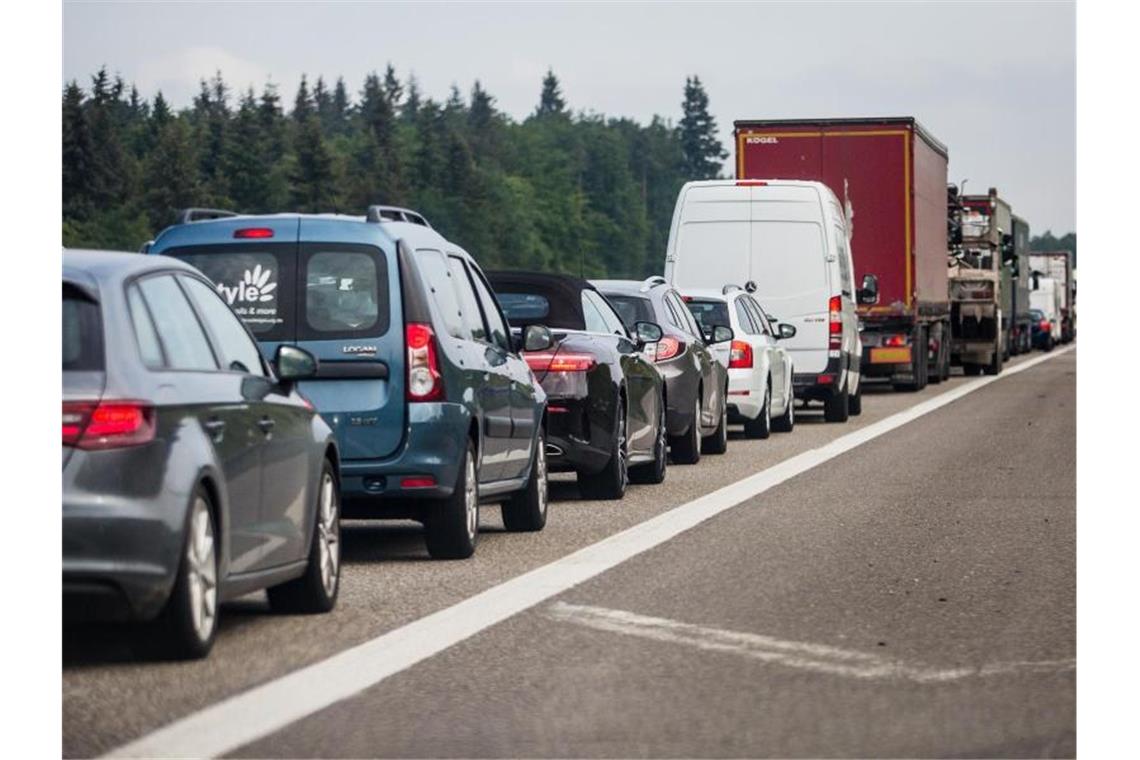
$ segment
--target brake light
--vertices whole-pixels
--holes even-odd
[[[274,230],[270,228],[242,228],[234,231],[233,237],[237,239],[264,239],[274,237]]]
[[[1051,326],[1049,320],[1042,320],[1039,325],[1040,329],[1045,330],[1049,330]]]
[[[744,341],[735,340],[731,341],[729,368],[749,368],[753,367],[753,351],[751,345]]]
[[[407,365],[407,380],[406,397],[408,401],[417,402],[443,399],[443,385],[434,333],[430,325],[419,323],[409,323],[406,327]]]
[[[138,401],[113,401],[109,402],[71,401],[62,404],[62,444],[88,450],[110,449],[145,444],[155,438],[155,416],[153,406]]]
[[[681,354],[685,346],[683,342],[672,336],[666,336],[656,343],[655,361],[659,362],[671,359]]]
[[[885,347],[905,347],[907,344],[907,336],[904,334],[887,335],[883,339],[882,345]]]
[[[594,368],[597,362],[593,355],[582,353],[555,353],[545,352],[524,354],[525,360],[534,373],[551,372],[586,372]]]
[[[834,296],[829,299],[828,307],[829,317],[829,350],[837,350],[841,349],[842,341],[842,302],[840,296]]]
[[[766,181],[756,180],[737,180],[736,185],[739,186],[767,186],[768,183]]]

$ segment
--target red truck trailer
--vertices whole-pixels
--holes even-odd
[[[947,219],[947,149],[911,117],[890,118],[743,120],[735,121],[736,171],[738,179],[798,179],[823,181],[847,207],[856,283],[865,282],[868,275],[877,278],[878,300],[859,306],[864,346],[861,371],[864,377],[889,377],[897,389],[917,390],[950,375]]]

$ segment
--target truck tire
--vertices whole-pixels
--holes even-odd
[[[425,523],[425,539],[429,555],[434,559],[466,559],[474,553],[478,535],[479,495],[474,447],[469,439],[464,451],[464,455],[460,462],[456,485],[451,496],[429,503]]]
[[[849,396],[845,389],[839,389],[826,399],[824,405],[824,415],[825,421],[839,423],[847,421],[849,416]]]
[[[984,366],[984,371],[986,375],[996,376],[1001,373],[1003,366],[1003,353],[1000,351],[994,351],[990,363]]]
[[[968,363],[962,365],[965,376],[977,376],[981,374],[982,369],[982,365]]]
[[[928,354],[929,348],[926,329],[919,327],[916,331],[912,342],[913,352],[911,367],[912,381],[893,384],[894,390],[904,392],[916,392],[925,388],[928,380]]]

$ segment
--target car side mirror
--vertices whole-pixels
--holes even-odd
[[[528,325],[523,329],[522,344],[522,349],[529,352],[536,351],[543,351],[552,347],[554,343],[553,336],[549,328],[543,325]]]
[[[316,375],[319,364],[318,360],[308,351],[292,345],[280,345],[276,351],[273,362],[274,370],[279,380],[289,382],[311,378]]]
[[[735,333],[731,327],[724,325],[714,325],[711,330],[711,344],[717,344],[730,341],[734,338]]]
[[[784,323],[780,323],[777,327],[777,339],[782,340],[790,339],[796,335],[797,331],[796,327],[790,324]]]
[[[877,303],[879,299],[879,286],[877,276],[872,274],[868,274],[863,276],[862,285],[857,294],[857,302],[862,305],[872,305]]]
[[[639,346],[659,342],[663,336],[663,330],[658,324],[651,322],[639,321],[634,324],[634,332],[636,340]]]

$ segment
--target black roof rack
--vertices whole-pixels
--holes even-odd
[[[193,207],[180,210],[177,214],[176,224],[185,224],[199,221],[233,217],[239,216],[237,212],[227,210],[207,208],[197,208]]]
[[[409,209],[394,206],[382,205],[373,205],[368,207],[366,214],[366,221],[376,223],[391,221],[407,222],[430,228],[430,224],[423,215]]]

